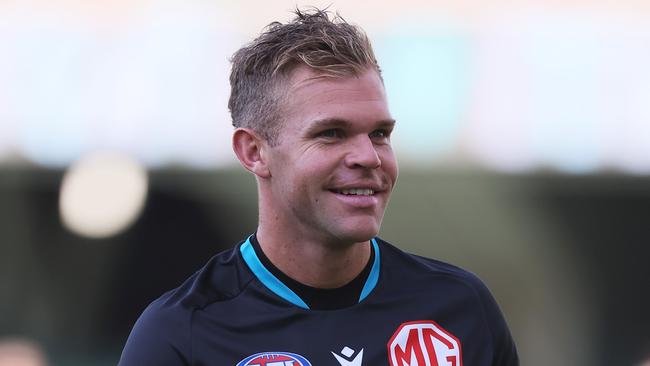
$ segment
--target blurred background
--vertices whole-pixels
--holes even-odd
[[[0,0],[0,366],[115,365],[134,320],[150,301],[179,284],[217,252],[231,247],[256,228],[256,195],[254,179],[239,167],[230,149],[231,122],[227,109],[229,57],[273,20],[288,20],[295,5],[327,6],[368,31],[383,69],[392,114],[399,120],[393,141],[400,164],[400,179],[382,228],[382,237],[410,251],[454,263],[480,275],[494,292],[510,325],[524,365],[641,365],[650,360],[650,31],[650,3],[643,1],[414,1],[321,1],[127,0],[99,1],[67,0]]]

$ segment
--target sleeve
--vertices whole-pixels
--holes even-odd
[[[158,302],[154,302],[147,308],[136,322],[129,336],[117,366],[183,366],[190,365],[190,352],[189,342],[190,320],[189,311],[184,312],[174,308],[167,308],[159,305]]]
[[[493,341],[493,357],[492,366],[519,366],[519,359],[515,343],[513,339],[506,321],[495,299],[486,286],[483,283],[480,289],[483,300],[488,326],[490,330]]]
[[[494,335],[495,339],[494,348],[495,346],[493,365],[496,366],[519,366],[519,359],[515,343],[504,320],[501,325],[502,326],[497,327],[497,333]]]

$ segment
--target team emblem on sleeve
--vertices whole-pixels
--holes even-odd
[[[312,366],[310,362],[304,357],[297,354],[286,352],[265,352],[259,353],[247,357],[239,362],[236,366]]]
[[[395,332],[387,345],[389,360],[391,366],[462,366],[462,354],[460,341],[453,335],[444,329],[435,322],[430,320],[404,322]]]

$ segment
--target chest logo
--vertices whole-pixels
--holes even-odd
[[[297,354],[286,352],[265,352],[259,353],[247,357],[239,362],[236,366],[312,366],[310,362],[304,357]]]
[[[444,329],[435,322],[430,320],[422,320],[403,323],[395,332],[387,345],[389,360],[391,366],[462,366],[462,354],[460,341],[453,335]]]
[[[363,348],[353,357],[355,351],[350,348],[346,346],[341,352],[341,355],[332,352],[333,357],[334,356],[341,366],[361,366],[363,357]]]

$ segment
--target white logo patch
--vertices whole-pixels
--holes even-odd
[[[405,322],[399,327],[393,335],[388,344],[389,360],[391,366],[463,366],[460,340],[453,335],[431,320]]]
[[[352,359],[355,351],[350,348],[346,346],[341,351],[341,355],[335,354],[337,353],[332,352],[333,357],[334,356],[341,366],[362,366],[363,350],[362,348]],[[344,357],[340,356],[343,355]]]

